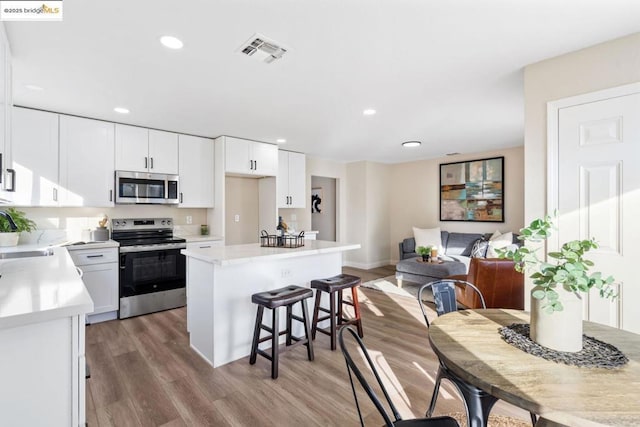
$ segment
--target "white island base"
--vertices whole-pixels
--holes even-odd
[[[293,249],[271,248],[262,248],[258,245],[240,245],[206,249],[182,250],[187,258],[187,328],[190,334],[190,346],[215,368],[235,360],[248,356],[250,352],[257,306],[250,301],[252,294],[291,285],[310,287],[310,280],[334,276],[342,272],[342,251],[356,249],[361,246],[319,241],[306,242],[305,247]],[[294,321],[294,335],[303,335],[301,323]],[[281,315],[280,331],[285,329],[285,316]],[[307,301],[310,314],[314,304],[310,297]],[[264,321],[268,325],[270,317],[265,314]],[[270,343],[264,342],[263,346],[267,347]]]

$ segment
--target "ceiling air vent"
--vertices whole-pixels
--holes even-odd
[[[276,60],[281,58],[287,51],[285,48],[281,47],[278,43],[259,34],[254,34],[249,40],[242,44],[238,51],[244,54],[261,60],[267,63],[271,63]]]

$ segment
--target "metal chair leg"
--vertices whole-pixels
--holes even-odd
[[[436,377],[435,384],[430,404],[428,409],[426,413],[426,417],[428,418],[432,417],[433,411],[434,411],[439,393],[439,389],[441,384],[442,378],[442,368],[443,367],[439,366]]]

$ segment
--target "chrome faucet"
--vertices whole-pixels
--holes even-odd
[[[7,219],[8,222],[12,232],[18,231],[17,230],[18,228],[10,214],[4,211],[0,211],[0,216],[1,216]]]

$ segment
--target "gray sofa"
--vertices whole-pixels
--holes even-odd
[[[471,257],[471,252],[475,242],[480,239],[488,240],[492,234],[464,233],[441,231],[441,239],[444,253],[440,255],[443,260],[448,261],[441,264],[434,264],[417,262],[416,243],[413,237],[404,239],[399,245],[399,261],[396,267],[396,278],[400,287],[402,287],[402,281],[408,281],[422,284],[439,279],[455,275],[467,274]],[[514,232],[513,243],[518,244],[517,236]]]

